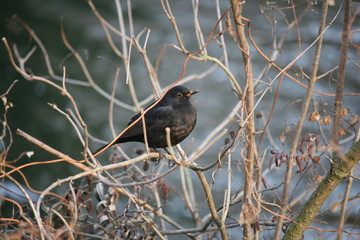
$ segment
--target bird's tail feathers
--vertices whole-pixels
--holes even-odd
[[[109,145],[109,143],[107,143],[107,144],[101,147],[94,152],[93,153],[94,156],[96,154]],[[111,144],[109,147],[112,146]]]

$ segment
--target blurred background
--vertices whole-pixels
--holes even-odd
[[[115,97],[128,104],[133,105],[125,80],[126,76],[123,64],[108,45],[102,28],[85,0],[74,1],[68,0],[2,0],[0,4],[0,37],[6,37],[10,45],[16,44],[21,55],[25,56],[36,44],[26,31],[10,20],[15,14],[33,29],[46,47],[54,70],[57,75],[62,76],[62,66],[65,65],[68,78],[87,81],[79,65],[62,42],[60,26],[62,21],[65,33],[69,41],[85,60],[90,73],[97,84],[111,94],[115,73],[114,65],[122,68]],[[24,151],[34,151],[34,155],[30,158],[23,157],[19,164],[34,161],[57,159],[55,157],[15,134],[16,129],[21,129],[58,150],[77,159],[81,159],[82,146],[68,121],[47,104],[54,103],[62,110],[71,107],[69,101],[56,90],[43,83],[27,81],[20,76],[10,64],[4,44],[0,43],[0,92],[5,92],[15,79],[19,80],[7,97],[15,106],[9,110],[7,119],[12,132],[13,141],[8,160],[15,159]],[[132,2],[135,35],[145,28],[151,29],[148,44],[147,54],[154,65],[161,50],[167,46],[158,68],[158,76],[162,87],[168,86],[180,77],[185,57],[169,45],[177,42],[170,23],[167,19],[158,1],[137,0]],[[192,90],[198,89],[202,91],[191,99],[198,110],[198,122],[194,131],[182,145],[184,149],[193,150],[232,110],[238,100],[229,90],[229,82],[224,72],[217,67],[206,78],[189,82],[185,86]],[[279,150],[288,151],[291,141],[291,132],[283,143],[277,138],[283,135],[286,127],[293,128],[297,121],[306,90],[288,78],[284,78],[276,108],[269,129]],[[91,135],[109,142],[112,138],[108,122],[109,101],[89,87],[67,84],[68,90],[74,97]],[[259,1],[246,1],[244,16],[251,19],[252,36],[257,44],[268,54],[271,47],[272,35],[271,22],[259,11],[267,5]],[[325,35],[319,75],[325,73],[339,64],[343,13],[341,12]],[[171,1],[170,3],[186,48],[193,53],[198,49],[194,28],[192,1]],[[30,167],[23,170],[35,189],[43,189],[57,179],[66,177],[79,171],[63,163],[46,165],[44,168]],[[152,93],[149,77],[140,54],[133,48],[131,59],[131,69],[138,98],[142,100]],[[304,50],[317,36],[321,7],[315,3],[300,22],[301,42],[300,51]],[[355,48],[349,47],[345,92],[360,92],[360,78],[358,66],[359,58]],[[210,34],[217,21],[214,0],[200,1],[199,14],[200,23],[205,37]],[[235,43],[228,34],[224,34],[228,44],[230,69],[244,89],[244,79],[242,57]],[[283,67],[293,60],[298,52],[297,37],[296,31],[292,30],[288,35],[276,64]],[[95,1],[94,3],[100,13],[114,26],[118,26],[118,18],[114,1]],[[26,65],[28,71],[41,76],[48,76],[40,49],[38,48]],[[297,61],[290,71],[293,75],[301,76],[301,72],[310,73],[315,46]],[[114,112],[115,126],[117,133],[123,130],[134,112],[116,106]],[[315,89],[328,93],[334,93],[337,73],[335,71],[317,83]],[[184,77],[194,74],[200,74],[214,66],[209,62],[198,62],[190,60]],[[262,112],[268,117],[272,105],[276,84],[267,94],[256,109],[255,114]],[[201,165],[215,161],[219,150],[224,144],[223,138],[197,161]],[[278,21],[277,31],[279,36],[286,31],[288,21],[292,21],[291,11],[284,9],[276,17]],[[252,46],[252,54],[254,77],[258,78],[266,63]],[[360,106],[358,97],[345,96],[343,106],[349,109],[352,114],[359,114]],[[238,160],[234,177],[234,190],[240,188],[243,181],[242,160]],[[316,94],[312,97],[331,113],[333,106],[333,98]],[[144,148],[142,144],[128,143],[122,146],[130,156],[136,156],[135,149]],[[214,42],[208,46],[209,56],[221,57],[222,49]],[[285,165],[268,179],[270,185],[280,183]],[[219,177],[212,191],[221,193],[226,180]],[[307,123],[303,133],[313,132],[318,134],[317,125],[313,123]],[[166,180],[175,189],[177,185],[178,173],[173,173]],[[328,22],[335,16],[339,8],[339,0],[336,6],[329,8]],[[265,136],[261,150],[274,148]],[[328,167],[325,160],[317,169],[322,175]],[[114,150],[110,150],[98,158],[106,164],[107,156]],[[268,81],[279,72],[272,70],[264,80]],[[93,151],[100,147],[102,143],[90,142]],[[360,43],[360,34],[354,35],[353,42]],[[221,5],[221,10],[225,11],[229,6],[228,1]],[[296,9],[299,14],[309,6],[304,5]],[[258,131],[263,127],[261,119],[257,119]],[[324,126],[325,133],[329,137],[330,127]],[[288,6],[282,0],[276,7]],[[219,171],[217,176],[226,175],[225,171]],[[122,6],[126,15],[127,8],[125,2]],[[308,83],[304,77],[299,77],[304,84]],[[231,131],[237,123],[227,126]],[[177,209],[171,208],[167,210],[182,213]],[[359,19],[353,25],[359,28]],[[187,215],[178,217],[184,219],[186,223]],[[260,85],[259,90],[267,87]],[[181,204],[178,209],[184,208]]]

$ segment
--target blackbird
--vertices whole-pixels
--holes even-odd
[[[166,138],[166,133],[165,128],[170,128],[170,134],[171,146],[174,146],[182,141],[191,133],[195,126],[197,118],[196,110],[190,100],[191,95],[198,93],[200,90],[190,91],[186,87],[178,85],[170,89],[163,98],[144,115],[146,128],[148,146],[151,148],[164,148],[168,146]],[[143,120],[140,120],[130,128],[111,145],[128,142],[140,142],[145,143],[144,136]],[[128,126],[141,116],[141,112],[131,118]],[[96,153],[108,145],[108,144],[95,151],[94,155]],[[153,104],[152,102],[146,109]]]

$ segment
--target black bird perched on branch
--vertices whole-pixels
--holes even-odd
[[[170,128],[170,135],[171,145],[174,146],[182,141],[191,133],[195,126],[197,118],[196,110],[190,100],[191,95],[198,93],[200,90],[191,91],[183,86],[175,86],[169,90],[163,98],[144,115],[145,121],[148,146],[151,148],[164,148],[168,146],[166,138],[166,133],[165,128]],[[111,145],[120,143],[131,142],[140,142],[145,143],[144,135],[143,120],[141,119],[131,127]],[[141,112],[131,118],[128,126],[141,116]],[[94,154],[107,146],[108,144],[97,150]],[[152,102],[146,109],[153,104]]]

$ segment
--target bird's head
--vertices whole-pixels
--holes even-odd
[[[190,90],[183,86],[175,86],[167,92],[162,101],[164,104],[165,105],[176,105],[184,103],[188,103],[190,100],[191,95],[195,94],[201,91],[197,90],[191,91]]]

